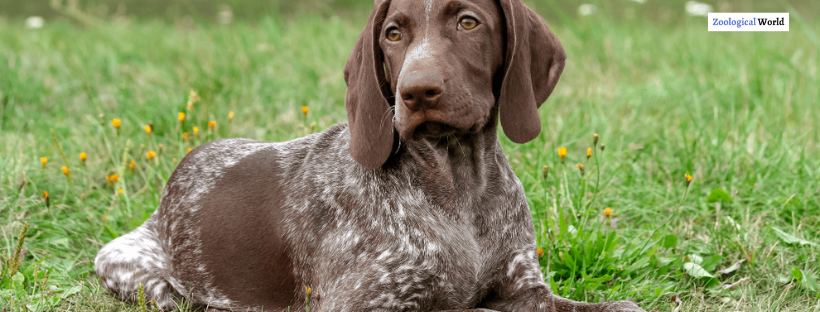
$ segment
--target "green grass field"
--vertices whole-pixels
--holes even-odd
[[[681,3],[675,2],[676,11],[642,8],[637,3],[602,1],[597,16],[584,17],[548,1],[534,1],[531,6],[544,15],[568,52],[567,66],[555,92],[540,110],[543,132],[535,141],[518,146],[499,134],[508,159],[526,189],[543,253],[541,260],[546,280],[563,296],[586,301],[633,299],[647,310],[673,311],[680,301],[684,311],[820,311],[820,129],[820,26],[816,12],[792,9],[789,33],[707,33],[705,17],[684,17]],[[167,179],[188,148],[216,138],[241,137],[271,141],[290,140],[346,121],[342,67],[369,12],[358,10],[342,14],[302,13],[245,20],[222,26],[189,18],[170,22],[150,19],[106,20],[97,25],[71,20],[46,23],[43,29],[25,29],[17,19],[0,19],[0,257],[0,306],[12,311],[139,311],[138,307],[120,303],[102,290],[93,272],[93,259],[103,244],[139,226],[156,208]],[[202,99],[187,108],[191,89]],[[25,240],[19,248],[18,237],[27,222]],[[558,156],[560,146],[569,151],[564,162]],[[755,4],[746,0],[743,11],[754,11]],[[688,188],[683,175],[694,177]],[[599,134],[599,142],[593,146],[593,133]],[[607,206],[614,214],[604,219]],[[150,136],[143,128],[153,124]],[[118,130],[111,122],[120,119]]]

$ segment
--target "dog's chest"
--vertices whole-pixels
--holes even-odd
[[[466,307],[475,304],[482,287],[479,283],[484,263],[481,252],[484,248],[475,237],[476,232],[469,216],[456,217],[433,209],[412,209],[412,214],[400,205],[393,205],[397,213],[374,218],[360,220],[355,228],[342,233],[335,247],[345,265],[331,267],[344,267],[345,271],[331,284],[343,286],[338,290],[351,293],[347,297],[357,297],[358,304],[362,310],[424,310],[432,307],[454,309]]]

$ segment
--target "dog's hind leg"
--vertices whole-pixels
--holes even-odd
[[[179,296],[167,279],[167,274],[169,259],[161,246],[155,216],[151,216],[143,225],[127,234],[117,238],[107,244],[99,251],[95,260],[95,272],[100,277],[104,287],[115,294],[123,301],[137,302],[138,290],[139,285],[142,284],[147,302],[155,301],[158,308],[168,310],[176,309]]]

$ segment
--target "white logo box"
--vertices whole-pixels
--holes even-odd
[[[708,31],[789,31],[789,13],[708,13]]]

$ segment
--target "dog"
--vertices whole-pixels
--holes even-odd
[[[95,270],[105,288],[123,300],[135,301],[141,284],[146,298],[162,309],[175,309],[181,298],[196,306],[235,311],[303,311],[307,306],[314,311],[552,311],[645,311],[634,303],[626,301],[593,304],[576,302],[556,296],[544,282],[536,251],[533,222],[523,188],[506,159],[496,133],[500,123],[506,136],[516,143],[526,143],[540,134],[539,108],[552,92],[563,70],[566,56],[561,44],[540,17],[519,0],[376,0],[368,21],[345,65],[344,76],[348,87],[345,100],[349,124],[336,125],[323,132],[287,142],[274,143],[240,139],[215,140],[196,148],[181,161],[166,185],[157,211],[142,226],[102,247],[95,260]]]

